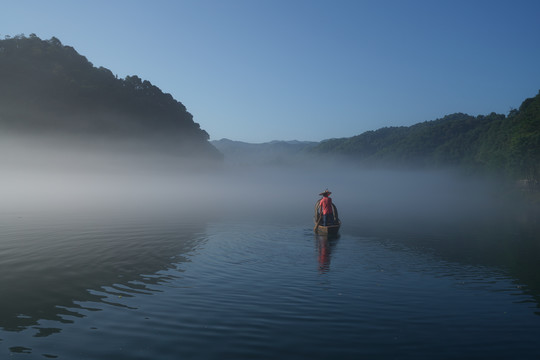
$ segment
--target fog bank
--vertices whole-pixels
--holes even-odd
[[[332,196],[344,225],[343,229],[371,229],[379,224],[398,222],[411,222],[428,224],[493,219],[501,215],[507,205],[505,195],[496,181],[461,176],[451,171],[398,171],[361,169],[345,164],[308,163],[291,166],[203,166],[197,161],[190,163],[183,159],[158,153],[120,150],[116,147],[90,147],[52,141],[30,142],[26,139],[9,138],[2,140],[0,162],[4,174],[0,183],[0,195],[3,199],[0,209],[3,213],[92,211],[98,213],[122,213],[139,212],[147,214],[169,212],[194,216],[227,218],[242,221],[260,220],[272,222],[292,222],[312,226],[313,208],[321,192],[326,188],[333,192]]]

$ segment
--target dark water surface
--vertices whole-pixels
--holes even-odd
[[[461,253],[450,247],[426,245],[427,241],[409,241],[411,234],[386,236],[345,225],[339,238],[330,239],[314,236],[310,222],[291,222],[281,226],[251,221],[209,221],[201,224],[179,216],[154,217],[55,217],[36,214],[5,214],[0,225],[0,359],[305,359],[453,359],[457,358],[498,359],[540,359],[540,315],[537,277],[496,256],[486,260],[471,248]],[[448,235],[446,241],[465,244],[462,235]]]

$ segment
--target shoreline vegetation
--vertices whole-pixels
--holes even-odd
[[[138,145],[144,150],[163,152],[174,156],[205,160],[222,160],[222,155],[208,142],[209,136],[193,118],[184,105],[146,80],[131,75],[121,80],[105,67],[97,68],[73,48],[62,44],[59,39],[42,40],[33,33],[28,37],[21,35],[0,39],[0,128],[5,135],[38,136],[44,139],[57,137],[97,141],[118,148],[122,144],[131,144],[122,150],[128,152]]]
[[[60,136],[108,141],[118,146],[128,138],[134,145],[123,150],[130,151],[140,143],[142,150],[157,150],[191,159],[211,159],[219,162],[232,158],[240,159],[249,164],[258,159],[273,165],[287,165],[292,162],[345,161],[354,166],[373,168],[415,169],[426,170],[452,168],[468,174],[497,177],[504,180],[530,199],[531,204],[540,207],[540,92],[534,97],[525,99],[519,108],[511,110],[507,115],[493,113],[475,116],[459,113],[405,127],[387,127],[344,138],[324,140],[320,142],[282,141],[260,144],[251,144],[227,140],[209,141],[210,135],[197,124],[183,104],[150,83],[135,75],[120,79],[104,67],[97,68],[73,48],[64,45],[55,37],[45,41],[33,34],[4,37],[0,44],[0,128],[5,136],[12,134],[30,135],[39,137]],[[249,153],[251,158],[242,157]]]

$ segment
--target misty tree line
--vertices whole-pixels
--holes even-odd
[[[64,131],[88,134],[127,135],[145,138],[155,134],[164,134],[174,137],[178,146],[186,142],[187,147],[218,156],[217,152],[208,142],[209,135],[196,124],[184,105],[149,82],[132,75],[121,80],[105,67],[96,68],[84,57],[55,37],[45,41],[33,34],[8,37],[0,41],[0,127],[28,131]],[[459,167],[474,172],[498,173],[512,178],[525,180],[530,184],[537,184],[540,179],[540,93],[533,98],[526,99],[518,109],[513,110],[507,115],[493,113],[476,117],[460,113],[406,127],[387,127],[348,138],[326,140],[306,150],[310,153],[344,157],[365,165],[411,166],[420,168]]]
[[[105,67],[96,67],[72,47],[63,45],[60,40],[54,37],[48,40],[42,40],[33,33],[27,37],[23,35],[8,37],[0,41],[0,123],[1,127],[29,131],[45,131],[50,130],[89,134],[127,135],[139,137],[160,134],[178,138],[179,143],[187,142],[203,151],[218,153],[208,142],[209,136],[199,125],[193,121],[193,117],[186,109],[184,105],[149,82],[136,76],[128,76],[121,80]]]
[[[472,116],[461,113],[452,114],[436,120],[421,123],[407,127],[388,127],[373,131],[369,131],[355,137],[327,140],[310,150],[315,153],[347,157],[366,165],[410,166],[423,168],[458,167],[474,172],[496,173],[518,179],[526,180],[530,184],[537,184],[540,179],[540,92],[533,98],[526,99],[519,108],[511,111],[507,116],[494,113],[487,115]]]

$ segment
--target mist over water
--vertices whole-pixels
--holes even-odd
[[[220,219],[240,223],[265,223],[279,226],[292,224],[313,228],[314,203],[320,198],[319,193],[328,187],[343,224],[341,232],[357,235],[411,240],[414,244],[451,246],[458,253],[474,247],[478,256],[496,252],[495,258],[501,258],[507,244],[532,243],[537,236],[538,225],[533,216],[524,215],[518,194],[495,179],[467,176],[454,170],[414,171],[362,168],[346,162],[308,160],[284,165],[241,165],[206,163],[199,160],[189,160],[166,153],[139,147],[136,143],[99,141],[71,138],[36,138],[11,136],[0,141],[0,164],[4,173],[0,181],[1,211],[6,217],[53,216],[68,219],[75,216],[86,218],[96,217],[109,220],[129,218],[157,219],[211,221]],[[516,241],[516,233],[526,233],[526,241]]]
[[[324,188],[330,190],[343,224],[341,233],[409,241],[411,245],[451,247],[458,254],[474,249],[475,256],[502,258],[508,244],[521,244],[514,235],[519,232],[528,231],[526,244],[536,237],[537,223],[529,221],[523,226],[520,222],[519,199],[494,179],[466,176],[454,170],[420,171],[365,169],[348,163],[308,161],[285,165],[254,165],[208,164],[138,148],[136,144],[103,142],[96,144],[70,139],[11,138],[2,140],[0,164],[4,170],[0,188],[1,203],[0,208],[6,219],[55,217],[67,221],[74,218],[97,218],[112,222],[132,218],[140,218],[149,221],[164,219],[181,223],[188,221],[205,222],[223,220],[231,223],[270,224],[276,226],[299,225],[311,230],[313,226],[314,206]]]
[[[139,210],[148,212],[171,209],[216,215],[244,217],[260,216],[269,220],[302,219],[310,223],[315,202],[325,188],[329,188],[345,223],[356,226],[365,225],[374,220],[448,221],[499,216],[503,206],[504,195],[495,181],[465,177],[451,171],[399,171],[362,169],[346,163],[341,164],[320,162],[281,166],[200,165],[198,160],[191,162],[184,159],[157,152],[131,151],[129,146],[116,146],[42,138],[38,143],[33,138],[3,138],[0,144],[0,164],[3,170],[0,189],[3,200],[1,210],[5,212],[28,211],[96,210],[125,211]]]
[[[56,138],[9,137],[0,140],[0,165],[4,171],[0,183],[0,284],[3,291],[0,301],[0,350],[12,357],[37,356],[84,359],[153,358],[230,358],[241,359],[359,357],[366,355],[382,358],[431,358],[447,351],[450,358],[489,352],[492,358],[503,358],[516,349],[530,359],[537,353],[536,339],[540,326],[534,309],[540,301],[539,271],[535,261],[537,232],[522,232],[511,198],[495,180],[462,176],[456,171],[401,171],[362,169],[346,163],[308,161],[296,164],[259,166],[202,163],[124,143]],[[330,239],[313,235],[314,206],[324,188],[329,188],[343,224],[340,238]],[[511,312],[511,322],[498,315]]]

